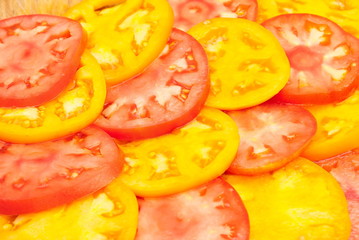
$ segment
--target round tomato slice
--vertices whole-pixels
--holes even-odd
[[[91,195],[68,204],[37,213],[23,214],[16,216],[8,216],[0,215],[0,235],[2,240],[18,240],[22,239],[31,240],[45,240],[66,239],[70,240],[81,239],[110,239],[133,240],[136,234],[138,218],[138,203],[135,195],[119,181],[115,179],[111,184]]]
[[[206,20],[213,18],[222,17],[243,18],[254,21],[256,19],[257,11],[257,0],[230,0],[226,1],[220,0],[169,0],[169,2],[172,7],[174,11],[175,19],[174,26],[182,30],[186,31],[195,25]]]
[[[106,104],[101,116],[97,120],[95,124],[103,129],[113,136],[121,140],[133,140],[158,136],[169,132],[175,128],[185,124],[195,118],[202,108],[208,95],[209,87],[207,57],[201,45],[192,37],[183,31],[174,29],[167,46],[167,50],[142,74],[123,83],[114,86],[108,89]]]
[[[359,18],[359,1],[355,0],[317,0],[315,1],[309,0],[291,1],[285,0],[258,0],[258,8],[259,6],[257,21],[262,22],[267,19],[283,14],[296,13],[307,13],[319,15],[328,18],[338,24],[346,31],[358,37],[359,37],[359,28],[358,24]]]
[[[264,102],[271,98],[281,90],[287,82],[290,74],[290,65],[283,49],[273,34],[259,24],[249,20],[237,18],[215,18],[196,25],[188,32],[197,39],[203,46],[207,54],[209,62],[211,86],[209,96],[206,102],[206,106],[227,110],[236,110],[254,106]]]
[[[238,151],[235,159],[232,163],[228,170],[232,174],[258,174],[272,171],[281,167],[299,155],[303,149],[309,142],[314,135],[317,128],[315,119],[311,113],[305,109],[301,107],[293,105],[270,104],[266,103],[251,108],[235,111],[229,111],[228,113],[237,124],[241,139]]]
[[[220,178],[218,178],[201,186],[177,194],[156,198],[149,198],[139,199],[139,218],[138,231],[135,240],[159,239],[163,240],[182,239],[211,240],[226,240],[230,239],[245,240],[249,240],[249,221],[247,213],[240,197],[231,185]]]
[[[314,161],[329,158],[351,150],[355,148],[359,148],[359,116],[358,112],[359,106],[359,89],[354,94],[342,102],[334,104],[329,104],[308,106],[304,107],[313,114],[317,122],[317,131],[310,143],[300,155]]]
[[[105,186],[118,176],[122,168],[123,161],[123,157],[116,144],[110,136],[100,129],[92,127],[88,127],[80,132],[61,139],[45,142],[33,144],[13,144],[0,142],[0,214],[15,215],[25,213],[41,211],[62,204],[67,203],[96,191]]]
[[[348,207],[351,220],[352,224],[351,236],[348,240],[355,240],[359,239],[359,148],[353,150],[336,156],[331,158],[326,159],[316,162],[317,164],[321,166],[333,175],[337,180],[343,189],[348,203]]]
[[[119,147],[125,154],[125,162],[124,169],[120,176],[121,180],[134,191],[137,196],[148,197],[154,197],[177,193],[203,184],[223,174],[230,165],[238,148],[239,140],[238,131],[234,121],[220,110],[208,108],[204,108],[196,118],[188,124],[169,133],[159,137],[125,143],[119,143]]]
[[[335,23],[326,18],[315,15],[307,14],[288,14],[275,17],[264,22],[263,26],[270,30],[279,40],[286,52],[291,65],[291,74],[290,79],[285,87],[276,95],[275,99],[280,101],[298,104],[321,104],[341,101],[348,97],[355,90],[358,85],[359,63],[359,40],[344,31]]]
[[[78,131],[92,123],[102,111],[106,95],[106,85],[103,74],[100,67],[94,58],[86,51],[82,56],[80,66],[73,81],[67,86],[66,90],[53,100],[43,105],[35,107],[13,108],[0,108],[0,139],[4,141],[15,143],[32,143],[46,141],[65,136]]]
[[[250,238],[257,240],[281,239],[290,240],[308,239],[313,240],[348,240],[351,225],[345,197],[343,191],[338,183],[333,177],[320,167],[307,159],[297,158],[286,165],[282,168],[270,173],[253,176],[229,175],[225,175],[224,179],[234,187],[241,197],[247,210],[250,221]]]
[[[80,63],[80,59],[85,45],[85,37],[81,25],[76,21],[62,17],[46,15],[24,15],[0,20],[0,107],[16,107],[35,106],[43,104],[51,100],[61,93],[72,80]]]
[[[154,60],[159,56],[167,42],[173,26],[173,12],[167,0],[91,0],[87,1],[83,1],[71,8],[65,15],[80,22],[88,33],[88,43],[87,47],[93,56],[96,58],[104,72],[106,81],[109,85],[113,85],[128,79],[142,72]]]

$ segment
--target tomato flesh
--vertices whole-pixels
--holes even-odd
[[[89,127],[76,134],[61,139],[34,144],[13,144],[0,142],[0,214],[15,215],[24,213],[35,212],[51,208],[62,204],[67,203],[96,191],[110,183],[120,172],[123,164],[123,157],[117,146],[114,142],[111,137],[101,130],[93,127]]]
[[[317,127],[315,118],[309,111],[299,106],[291,105],[267,104],[269,103],[238,111],[229,111],[228,113],[235,121],[238,127],[240,138],[240,143],[236,157],[227,171],[234,174],[242,174],[249,175],[269,172],[277,169],[283,166],[290,161],[298,156],[315,134]]]
[[[168,0],[174,11],[175,19],[174,26],[182,30],[187,31],[193,26],[208,19],[219,17],[243,18],[254,21],[257,15],[257,0],[231,0],[227,1],[217,0]]]
[[[359,40],[348,33],[344,32],[338,25],[326,18],[315,15],[307,14],[285,14],[266,20],[262,25],[272,32],[279,40],[285,51],[289,59],[291,66],[291,75],[287,85],[274,98],[279,101],[297,104],[322,104],[342,101],[353,93],[357,87],[359,80],[358,76],[359,70]]]
[[[352,225],[351,236],[350,240],[356,240],[359,235],[359,147],[350,151],[346,152],[337,156],[315,162],[321,166],[333,175],[337,180],[343,189],[348,203],[349,214],[351,219]]]
[[[175,128],[183,125],[195,118],[201,110],[208,95],[209,90],[208,69],[206,54],[200,44],[192,37],[186,33],[180,30],[174,29],[166,48],[163,54],[142,74],[121,84],[111,87],[108,91],[105,106],[101,116],[97,120],[95,124],[105,130],[114,137],[121,140],[133,140],[158,136],[169,132]]]
[[[73,78],[80,63],[80,58],[84,48],[86,38],[79,23],[70,19],[55,16],[43,15],[26,15],[0,20],[0,107],[15,107],[36,106],[50,101],[63,91]]]
[[[208,183],[188,191],[172,195],[156,198],[145,198],[139,200],[139,225],[136,240],[149,239],[159,239],[163,240],[178,239],[186,239],[209,240],[230,239],[245,240],[249,239],[249,222],[247,212],[240,197],[230,185],[220,178],[218,178]]]

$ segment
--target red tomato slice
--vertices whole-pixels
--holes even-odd
[[[39,105],[45,103],[54,98],[65,89],[65,88],[73,78],[80,63],[80,58],[85,46],[86,39],[81,26],[78,22],[63,17],[46,15],[26,15],[0,20],[0,107],[22,107]]]
[[[119,175],[123,164],[123,157],[113,139],[103,131],[97,128],[89,127],[80,132],[62,139],[33,144],[13,144],[0,142],[0,214],[14,215],[44,210],[62,204],[69,203],[78,198],[82,197],[100,189],[108,184]]]
[[[221,17],[243,18],[254,21],[257,16],[257,0],[191,0],[168,0],[174,11],[175,19],[174,26],[182,30],[186,31],[195,25],[208,19]]]
[[[249,221],[247,212],[240,197],[236,192],[233,187],[226,182],[222,178],[218,178],[202,186],[180,193],[163,197],[139,199],[139,219],[138,230],[136,240],[152,239],[163,240],[183,239],[190,240],[213,240],[228,239],[245,240],[249,239]]]
[[[316,120],[310,112],[300,106],[292,105],[271,104],[267,103],[246,109],[237,111],[229,111],[228,113],[237,124],[240,137],[240,145],[236,157],[227,171],[234,174],[242,174],[249,175],[269,172],[278,169],[299,155],[302,150],[309,142],[314,135],[317,129]]]
[[[308,14],[288,14],[275,17],[264,22],[263,26],[270,30],[279,40],[287,55],[291,64],[291,76],[289,81],[282,91],[275,98],[281,101],[298,104],[321,104],[341,101],[348,97],[354,91],[358,84],[359,64],[359,40],[345,32],[335,23],[324,17]]]
[[[343,189],[348,202],[348,207],[351,220],[352,224],[351,236],[348,240],[359,240],[359,148],[353,150],[334,157],[318,161],[317,164],[321,166],[333,175],[339,183]]]
[[[163,54],[142,74],[132,79],[114,86],[109,89],[104,110],[95,123],[111,135],[121,140],[132,140],[153,137],[169,132],[175,128],[185,124],[197,116],[204,104],[209,92],[208,67],[208,63],[206,55],[201,45],[192,37],[186,33],[179,30],[174,29],[170,39]]]

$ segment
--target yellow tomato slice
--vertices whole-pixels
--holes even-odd
[[[68,240],[91,239],[110,239],[133,240],[136,234],[138,217],[138,205],[136,197],[133,192],[123,185],[119,180],[118,179],[102,190],[81,200],[76,201],[70,204],[54,208],[50,210],[37,213],[15,216],[0,216],[0,240],[47,240],[64,239]]]
[[[0,139],[4,141],[15,143],[34,143],[54,139],[76,132],[92,123],[102,111],[106,93],[106,85],[102,71],[95,59],[86,51],[81,58],[81,65],[77,72],[74,80],[67,88],[64,92],[55,99],[43,105],[35,107],[13,108],[0,108]]]
[[[258,14],[257,21],[262,22],[265,20],[281,14],[292,13],[307,13],[314,14],[326,17],[335,22],[339,25],[346,31],[358,37],[359,37],[359,1],[355,0],[299,0],[295,1],[281,0],[258,0]]]
[[[172,29],[173,21],[173,12],[170,6],[166,0],[84,0],[72,8],[67,12],[66,16],[79,21],[88,33],[88,48],[93,56],[96,58],[105,74],[106,81],[109,85],[113,85],[136,75],[145,69],[153,60],[159,56],[167,42]]]
[[[272,97],[282,89],[289,79],[290,69],[289,61],[283,49],[273,34],[257,23],[244,19],[222,18],[215,18],[199,24],[190,29],[189,33],[197,39],[203,46],[208,56],[209,61],[211,89],[206,105],[212,107],[228,110],[234,110],[253,106],[261,103]]]
[[[309,145],[304,150],[301,155],[311,160],[315,161],[331,157],[359,147],[359,91],[358,89],[354,94],[342,102],[335,104],[319,105],[306,107],[314,116],[316,118],[318,125],[317,131]]]
[[[350,234],[350,222],[346,199],[340,186],[334,178],[322,168],[310,161],[303,158],[298,158],[284,167],[270,174],[259,175],[250,177],[246,176],[226,175],[225,180],[232,184],[241,197],[249,214],[251,239],[260,240],[276,239],[295,240],[303,239],[318,240],[347,240]]]
[[[134,191],[136,195],[145,197],[160,196],[177,193],[203,184],[223,174],[232,162],[238,148],[239,140],[238,131],[235,122],[226,114],[216,109],[204,108],[196,119],[185,126],[176,130],[169,134],[155,138],[120,144],[118,145],[125,154],[125,163],[123,172],[119,178]]]

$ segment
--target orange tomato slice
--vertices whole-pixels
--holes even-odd
[[[343,191],[337,181],[328,173],[323,169],[311,161],[302,158],[298,158],[282,168],[272,173],[255,176],[226,175],[225,180],[232,184],[241,197],[249,214],[251,239],[260,240],[276,239],[295,240],[301,239],[320,240],[347,240],[350,234],[350,229],[351,225],[345,197]]]
[[[124,169],[119,178],[139,196],[150,197],[161,196],[181,192],[205,183],[219,176],[224,173],[231,163],[236,153],[239,142],[238,132],[235,122],[228,116],[222,112],[216,109],[204,108],[196,118],[188,124],[181,128],[176,129],[172,133],[155,138],[125,143],[119,143],[119,147],[125,153],[125,160]]]
[[[196,25],[188,32],[197,39],[203,46],[208,56],[209,62],[211,87],[209,96],[207,100],[206,105],[211,107],[228,110],[235,110],[253,106],[261,103],[269,99],[279,92],[285,85],[289,78],[290,68],[288,59],[283,49],[273,34],[257,23],[245,19],[233,18],[215,18]]]

